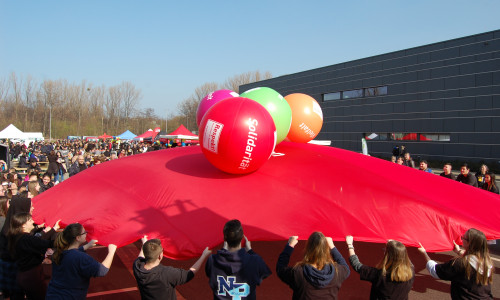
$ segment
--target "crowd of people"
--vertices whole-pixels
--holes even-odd
[[[122,142],[116,141],[87,142],[80,140],[58,140],[53,142],[34,142],[27,146],[21,142],[10,143],[9,152],[12,167],[8,168],[6,161],[0,160],[0,164],[2,168],[0,179],[2,186],[0,193],[4,194],[10,199],[14,196],[28,190],[31,182],[38,182],[38,185],[32,183],[31,195],[35,196],[64,181],[66,176],[70,177],[86,169],[107,161],[133,155],[177,146],[176,144],[150,143],[131,141]],[[42,163],[47,164],[46,168],[41,166]]]
[[[80,224],[73,224],[65,228],[60,234],[56,235],[59,225],[55,224],[52,228],[43,224],[36,226],[31,218],[31,213],[34,209],[31,202],[33,198],[65,180],[65,176],[73,176],[86,169],[105,162],[128,156],[178,146],[174,144],[109,141],[96,142],[77,140],[59,140],[52,142],[33,142],[28,145],[18,142],[9,144],[11,165],[8,169],[6,161],[0,160],[0,228],[2,232],[0,236],[0,291],[0,299],[7,294],[12,299],[43,299],[47,298],[68,299],[68,295],[75,295],[80,299],[85,299],[89,277],[104,276],[111,264],[116,246],[110,245],[108,257],[100,264],[82,252],[94,246],[97,241],[86,242],[86,233]],[[42,262],[47,263],[47,257],[52,257],[55,261],[52,279],[47,290],[41,270]],[[80,274],[68,273],[68,269],[79,269]],[[70,286],[69,290],[60,289],[66,286]],[[47,167],[42,167],[40,163],[45,163]]]
[[[87,241],[87,232],[83,225],[76,223],[66,226],[62,231],[59,227],[59,221],[54,224],[35,224],[31,216],[33,209],[32,199],[65,179],[65,174],[72,176],[97,164],[135,154],[161,149],[162,145],[149,145],[141,143],[85,142],[60,141],[55,143],[36,143],[27,147],[12,145],[11,159],[25,162],[28,175],[23,179],[14,167],[2,173],[2,186],[0,196],[0,298],[21,299],[85,299],[91,278],[105,276],[110,269],[117,247],[112,244],[108,245],[108,255],[100,263],[85,252],[97,244],[96,240]],[[178,269],[161,264],[163,249],[160,240],[143,237],[141,250],[132,267],[142,299],[175,299],[175,287],[191,281],[206,260],[205,271],[214,299],[256,299],[256,287],[272,273],[264,260],[252,250],[251,243],[244,234],[243,227],[239,220],[230,220],[223,227],[224,246],[215,254],[207,247],[189,270]],[[277,261],[276,269],[277,277],[293,290],[293,299],[337,299],[343,282],[349,277],[351,269],[336,247],[332,239],[319,232],[313,232],[307,240],[303,257],[296,265],[289,266],[290,258],[299,240],[299,236],[291,236]],[[493,268],[485,235],[476,229],[470,229],[462,235],[463,249],[455,243],[457,257],[448,262],[440,264],[431,259],[421,244],[419,250],[427,261],[426,268],[434,278],[451,281],[451,299],[492,299],[491,288]],[[371,282],[370,299],[407,299],[415,279],[415,270],[404,245],[394,240],[387,241],[383,257],[375,267],[363,265],[354,250],[354,237],[346,236],[350,264],[353,270],[360,274],[360,279]],[[454,178],[451,164],[444,164],[442,176],[498,193],[494,176],[485,165],[476,175],[472,175],[467,165],[462,166],[460,175]],[[409,152],[395,158],[394,163],[416,168]],[[44,263],[52,265],[52,274],[48,285],[41,268]],[[426,161],[420,161],[419,170],[432,173]],[[48,161],[47,169],[43,174],[40,161]]]
[[[452,170],[452,164],[448,162],[443,165],[443,172],[439,174],[441,176],[491,192],[499,195],[499,188],[496,183],[496,177],[494,173],[489,171],[488,165],[482,164],[479,170],[475,174],[471,173],[470,166],[466,163],[461,164],[460,173],[456,177]],[[391,162],[408,167],[415,168],[416,165],[410,154],[403,145],[393,149],[393,155],[391,158]],[[419,163],[418,170],[425,172],[434,173],[426,160],[421,160]]]
[[[108,254],[100,263],[85,252],[96,245],[96,240],[86,241],[87,232],[81,224],[73,223],[59,231],[59,220],[53,227],[34,225],[31,215],[33,208],[30,198],[15,198],[11,204],[0,237],[0,287],[5,298],[17,299],[85,299],[91,278],[105,276],[110,269],[117,247],[112,244],[108,245]],[[251,243],[244,234],[243,227],[239,220],[229,220],[223,228],[224,246],[213,255],[208,246],[188,271],[161,264],[163,249],[160,239],[142,238],[142,247],[132,267],[134,276],[142,299],[176,299],[175,287],[190,282],[206,260],[205,271],[214,299],[256,299],[256,288],[272,273],[264,260],[251,248]],[[350,276],[350,268],[331,238],[320,232],[313,232],[306,242],[303,258],[293,266],[289,266],[290,257],[299,240],[299,236],[291,236],[277,261],[276,269],[277,277],[293,290],[292,299],[337,299],[343,282]],[[431,259],[421,244],[419,250],[427,261],[426,267],[433,278],[451,281],[451,299],[493,299],[491,291],[493,265],[489,252],[486,237],[481,231],[471,228],[462,235],[463,249],[453,241],[456,257],[445,263],[438,263]],[[346,236],[345,240],[348,248],[350,265],[354,271],[360,274],[360,279],[371,282],[370,299],[407,299],[415,280],[415,268],[408,255],[406,247],[400,242],[393,240],[387,241],[382,258],[376,266],[363,265],[355,252],[353,236]],[[41,267],[48,256],[52,258],[52,275],[47,286]]]

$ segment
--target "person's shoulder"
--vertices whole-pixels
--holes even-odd
[[[63,251],[63,259],[70,260],[81,265],[86,265],[91,264],[97,261],[85,252],[80,250],[81,249],[72,249],[68,250]]]
[[[436,272],[448,270],[454,272],[461,272],[461,270],[464,270],[464,262],[462,257],[457,257],[443,263],[439,264],[436,265]]]
[[[143,257],[138,257],[134,260],[133,264],[133,268],[134,270],[138,270],[142,269],[145,264],[145,258]]]
[[[266,264],[264,260],[259,254],[252,250],[249,250],[251,251],[245,252],[247,257],[248,257],[248,262],[251,264]]]
[[[150,270],[156,269],[160,272],[169,273],[188,272],[189,271],[181,268],[177,268],[172,266],[163,265],[161,264]]]

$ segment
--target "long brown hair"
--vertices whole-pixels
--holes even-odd
[[[319,270],[321,270],[328,264],[335,264],[331,256],[330,251],[326,237],[320,232],[313,232],[309,237],[306,244],[305,249],[304,257],[302,261],[298,262],[296,266],[302,266],[306,264],[313,265]]]
[[[81,233],[83,226],[78,223],[74,223],[69,225],[61,232],[59,232],[54,243],[54,252],[52,257],[54,262],[59,265],[61,262],[62,256],[62,252],[68,249],[69,247],[76,239]]]
[[[389,271],[390,275],[391,281],[401,282],[405,282],[413,278],[413,274],[412,265],[408,255],[406,247],[401,242],[393,240],[387,241],[385,252],[383,259],[379,262],[376,268],[382,271],[382,273],[385,277]]]
[[[462,257],[458,259],[462,265],[465,269],[467,278],[470,279],[473,268],[470,263],[472,256],[477,256],[477,271],[475,275],[475,280],[477,284],[486,285],[489,283],[492,284],[493,273],[490,269],[493,265],[490,256],[486,238],[483,232],[473,228],[472,228],[465,232],[464,237],[467,241],[469,246]]]
[[[9,198],[5,196],[1,196],[3,197],[0,197],[0,217],[5,217],[7,214],[8,208],[8,204]],[[1,231],[1,227],[0,229]]]
[[[488,175],[490,176],[490,183],[488,184],[486,189],[489,191],[491,191],[494,187],[498,187],[496,185],[496,178],[495,174],[491,172],[487,172],[485,176]]]

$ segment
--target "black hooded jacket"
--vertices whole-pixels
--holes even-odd
[[[138,285],[142,300],[165,299],[176,299],[175,287],[189,281],[194,277],[194,273],[191,271],[165,266],[161,264],[153,268],[148,270],[144,268],[146,261],[144,257],[139,257],[134,262],[133,268],[134,276]]]
[[[215,254],[210,256],[207,261],[205,269],[206,274],[209,278],[209,284],[213,292],[214,299],[233,299],[233,296],[241,296],[245,299],[256,299],[255,289],[262,281],[272,273],[261,257],[252,250],[247,251],[243,248],[235,252],[231,252],[225,249],[221,249]]]

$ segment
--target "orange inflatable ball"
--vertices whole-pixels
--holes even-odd
[[[305,94],[295,93],[284,97],[288,103],[292,111],[292,120],[290,129],[287,137],[291,142],[307,143],[315,138],[321,130],[323,122],[323,116],[321,108],[317,101],[313,98]]]

